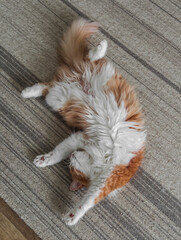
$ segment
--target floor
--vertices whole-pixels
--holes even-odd
[[[26,225],[22,219],[8,206],[2,198],[0,198],[0,239],[3,240],[40,240],[40,238],[34,233],[30,227]]]
[[[0,89],[1,127],[0,196],[21,219],[43,240],[62,240],[67,239],[80,240],[98,240],[102,239],[127,240],[180,240],[181,230],[181,174],[180,148],[181,138],[181,76],[181,0],[83,0],[30,0],[1,0],[0,9],[0,22],[1,26],[0,43],[0,74],[1,82]],[[60,37],[65,29],[78,17],[82,17],[99,22],[101,27],[101,32],[91,39],[91,46],[96,46],[103,39],[108,40],[108,47],[107,58],[115,64],[121,74],[135,87],[141,103],[146,121],[147,136],[146,155],[137,174],[118,194],[116,198],[107,198],[87,213],[83,219],[76,225],[72,227],[66,226],[62,219],[62,214],[66,211],[70,211],[83,197],[85,191],[70,192],[69,187],[71,180],[67,166],[65,162],[39,170],[32,162],[36,155],[48,152],[69,135],[71,131],[64,123],[57,114],[47,107],[43,98],[27,100],[21,98],[21,90],[38,82],[48,81],[56,69],[57,63],[56,51]],[[18,224],[19,220],[12,222],[11,218],[1,212],[3,223],[10,223],[10,229],[16,228],[21,236],[27,237]],[[9,234],[4,226],[3,234]]]

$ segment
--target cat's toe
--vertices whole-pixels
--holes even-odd
[[[45,155],[39,155],[34,159],[33,163],[38,167],[43,167],[47,166],[47,162],[48,163]]]
[[[65,223],[65,224],[70,226],[75,224],[77,222],[75,218],[75,214],[72,212],[71,212],[67,214],[62,218]]]

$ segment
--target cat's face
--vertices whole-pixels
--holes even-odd
[[[70,172],[73,180],[70,186],[70,190],[73,191],[75,191],[84,187],[88,187],[90,182],[86,169],[88,168],[89,162],[89,157],[85,151],[76,151],[72,153],[70,157]]]
[[[70,167],[70,171],[72,178],[73,181],[72,182],[69,188],[71,191],[75,191],[85,187],[88,187],[90,182],[90,179],[82,172],[73,167]]]

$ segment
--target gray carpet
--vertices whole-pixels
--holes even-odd
[[[1,0],[1,87],[1,135],[3,139],[1,146],[1,175],[0,190],[1,196],[32,229],[44,240],[71,239],[115,239],[139,239],[154,240],[180,239],[181,217],[181,176],[180,151],[181,137],[180,133],[181,125],[181,70],[181,0],[90,0],[76,0],[72,1],[64,0],[16,0]],[[55,166],[43,169],[37,169],[31,162],[37,154],[48,152],[71,132],[64,124],[59,116],[46,107],[43,99],[35,100],[25,100],[21,98],[20,93],[22,89],[36,82],[48,80],[56,68],[56,47],[64,29],[79,15],[97,21],[101,24],[101,33],[94,37],[92,42],[94,46],[104,39],[108,39],[109,47],[107,57],[115,63],[124,77],[137,89],[146,119],[146,125],[148,133],[146,156],[139,171],[129,184],[120,191],[116,198],[108,198],[104,200],[86,215],[76,226],[68,227],[61,221],[61,213],[67,211],[81,199],[84,193],[83,191],[73,193],[69,192],[68,187],[71,181],[67,166],[62,163]]]

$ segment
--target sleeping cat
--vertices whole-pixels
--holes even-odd
[[[142,115],[140,106],[134,90],[128,83],[119,73],[117,69],[105,57],[107,46],[107,41],[103,40],[97,47],[89,50],[88,40],[90,36],[98,31],[98,23],[80,19],[73,22],[72,26],[65,32],[61,41],[58,52],[60,58],[57,70],[51,81],[47,83],[39,83],[22,91],[22,97],[27,98],[45,96],[46,102],[53,110],[58,111],[69,125],[80,129],[80,131],[71,135],[57,146],[54,150],[47,154],[42,155],[35,157],[34,164],[38,167],[43,167],[55,164],[65,159],[70,155],[70,170],[73,180],[70,186],[70,190],[76,190],[82,187],[87,187],[87,191],[81,202],[70,212],[63,217],[67,225],[73,225],[91,208],[110,193],[126,184],[136,172],[143,158],[146,134],[144,128],[144,121]]]

